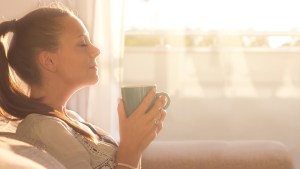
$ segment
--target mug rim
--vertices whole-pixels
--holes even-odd
[[[148,87],[152,87],[156,88],[158,86],[155,84],[136,84],[138,85],[131,84],[133,85],[129,84],[131,85],[122,85],[121,88],[139,88]]]

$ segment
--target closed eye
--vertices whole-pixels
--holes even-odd
[[[89,45],[85,44],[82,44],[79,46],[83,47],[87,47]]]

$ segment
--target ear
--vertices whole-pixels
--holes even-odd
[[[57,55],[54,53],[46,51],[41,51],[38,56],[38,61],[40,66],[45,70],[52,72],[56,71],[57,65]]]

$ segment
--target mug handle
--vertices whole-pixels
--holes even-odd
[[[164,105],[164,109],[167,109],[169,107],[171,100],[168,94],[164,92],[157,92],[155,95],[155,99],[154,99],[155,101],[158,97],[162,95],[167,97],[167,101],[168,100],[165,106]]]

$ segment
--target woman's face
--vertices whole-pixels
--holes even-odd
[[[82,87],[88,85],[95,84],[98,80],[98,70],[96,60],[96,58],[100,53],[99,49],[94,46],[90,41],[88,32],[83,23],[77,18],[68,16],[61,18],[61,22],[64,28],[62,33],[59,39],[59,45],[57,61],[57,72],[59,77],[65,85],[70,85],[74,87]]]

